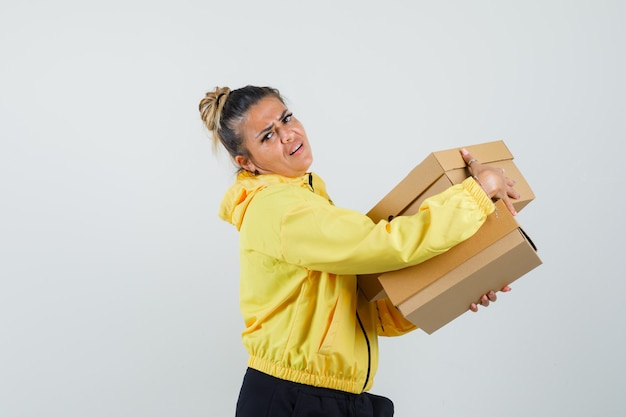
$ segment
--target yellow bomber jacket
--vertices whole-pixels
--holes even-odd
[[[248,366],[281,379],[360,394],[371,388],[378,364],[378,336],[397,336],[415,329],[386,298],[369,304],[357,289],[356,275],[394,270],[419,263],[445,251],[474,234],[494,209],[493,203],[474,180],[470,178],[425,201],[417,214],[375,223],[364,214],[333,205],[326,192],[325,184],[317,175],[310,173],[298,178],[289,178],[272,174],[254,176],[243,170],[224,196],[219,213],[220,217],[236,226],[240,233],[240,306],[245,325],[241,340],[249,354]]]

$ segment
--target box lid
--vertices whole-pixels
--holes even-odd
[[[383,198],[366,214],[374,221],[387,220],[403,213],[404,209],[417,200],[422,200],[428,195],[432,194],[431,185],[435,184],[441,177],[447,175],[452,183],[459,183],[470,174],[462,157],[459,148],[455,148],[431,153],[419,164],[414,168]],[[506,169],[506,172],[511,174],[521,188],[517,190],[522,195],[523,200],[519,202],[513,201],[515,208],[519,211],[530,201],[534,198],[534,194],[513,162],[513,155],[502,140],[498,140],[464,147],[477,159],[483,164],[499,166]]]
[[[513,156],[508,148],[502,140],[498,140],[465,147],[477,160],[484,164],[490,164],[501,161],[512,160]],[[443,170],[446,171],[467,167],[460,152],[460,148],[455,148],[441,151],[433,152],[434,156]]]

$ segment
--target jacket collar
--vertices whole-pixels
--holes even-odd
[[[299,187],[306,188],[328,199],[326,192],[325,185],[322,179],[314,173],[307,173],[302,176],[293,178],[275,174],[269,174],[255,175],[247,171],[240,171],[238,174],[234,184],[226,191],[219,210],[219,217],[235,226],[239,230],[249,203],[256,194],[263,189],[276,184],[291,184]]]

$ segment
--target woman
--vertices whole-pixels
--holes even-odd
[[[463,149],[463,157],[471,168],[473,176],[424,202],[419,213],[376,224],[363,214],[334,206],[326,192],[324,181],[308,170],[314,158],[303,125],[290,113],[276,88],[248,86],[239,89],[218,88],[206,94],[199,106],[202,119],[213,136],[214,144],[222,143],[240,170],[236,180],[226,193],[219,210],[220,217],[236,226],[240,234],[240,305],[245,324],[242,338],[249,355],[248,367],[237,404],[237,416],[393,416],[393,404],[389,399],[369,394],[378,363],[377,337],[402,335],[415,329],[386,298],[369,304],[358,290],[356,275],[388,271],[416,264],[445,251],[474,234],[494,209],[493,199],[502,198],[513,213],[509,198],[520,198],[501,170],[483,166]],[[484,306],[497,299],[493,291],[481,298]]]

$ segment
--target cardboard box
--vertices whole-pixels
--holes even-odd
[[[497,211],[489,216],[484,224],[475,235],[444,253],[415,266],[385,273],[359,276],[359,287],[369,300],[373,300],[387,296],[407,318],[427,333],[433,332],[468,310],[471,302],[478,302],[481,296],[491,290],[498,290],[541,264],[535,247],[503,203],[499,200],[496,204]],[[451,185],[462,181],[469,175],[458,149],[432,153],[367,214],[375,221],[416,213],[423,199],[447,189]],[[474,157],[485,163],[505,168],[506,174],[517,181],[516,188],[525,199],[516,203],[516,210],[520,210],[534,198],[532,191],[517,168],[512,162],[513,157],[502,141],[466,147]],[[458,158],[463,165],[459,167]]]
[[[468,177],[470,173],[460,153],[460,147],[432,153],[414,169],[376,205],[366,214],[375,221],[393,216],[416,213],[420,205],[426,198],[443,191],[450,186],[461,182]],[[502,140],[465,147],[482,164],[505,169],[505,175],[516,181],[515,189],[520,193],[521,198],[517,200],[512,200],[515,209],[519,212],[531,201],[536,197],[518,168],[513,162],[513,156]]]

